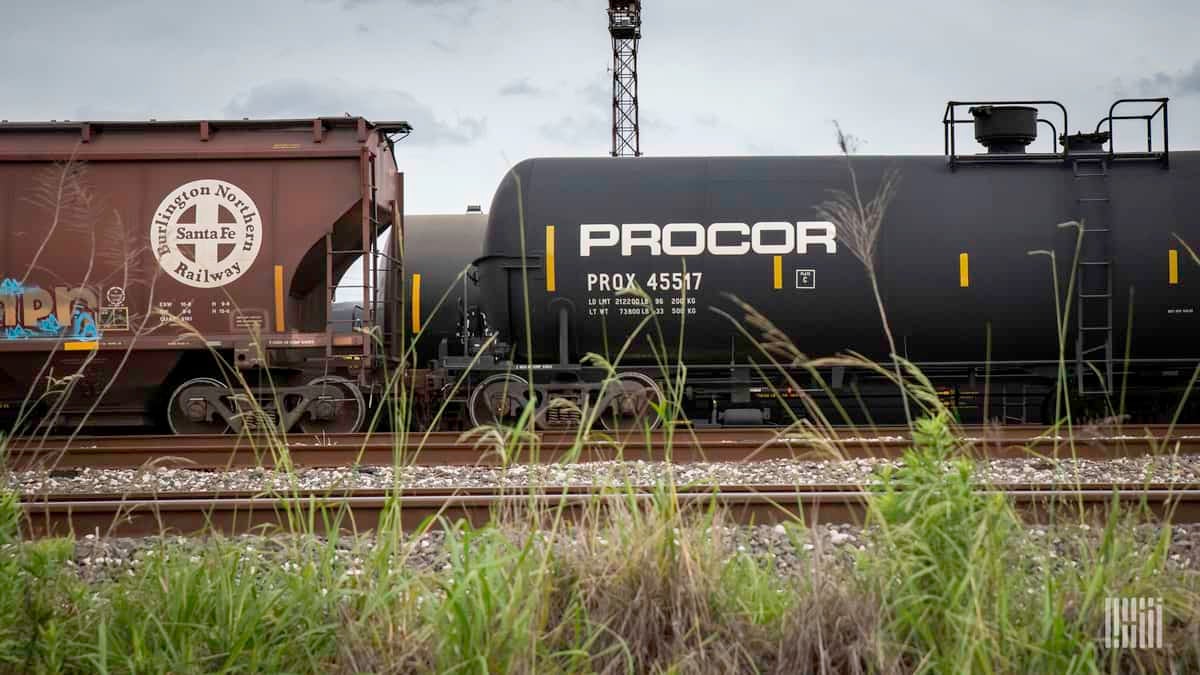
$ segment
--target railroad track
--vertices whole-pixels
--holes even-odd
[[[35,537],[93,534],[101,536],[143,536],[164,533],[189,534],[214,531],[229,534],[288,531],[327,533],[331,531],[362,532],[375,529],[385,516],[398,520],[405,531],[462,519],[478,527],[500,515],[520,519],[561,514],[569,520],[613,506],[647,505],[664,495],[644,486],[608,491],[589,487],[559,488],[547,487],[535,489],[421,489],[392,493],[375,490],[267,495],[244,493],[176,493],[153,495],[26,495],[22,500],[28,535]],[[802,520],[806,523],[863,523],[867,516],[867,500],[863,485],[779,486],[697,486],[678,490],[673,497],[682,508],[706,509],[715,505],[727,512],[733,521],[746,524]],[[1061,485],[1030,484],[989,491],[1003,493],[1028,520],[1045,521],[1053,512],[1075,518],[1081,509],[1098,518],[1117,502],[1124,508],[1142,508],[1148,516],[1190,523],[1200,522],[1200,485],[1095,484],[1064,489]]]
[[[282,443],[259,436],[119,436],[19,438],[11,439],[4,463],[12,470],[39,468],[136,468],[150,463],[200,469],[290,466],[301,467],[408,464],[427,465],[499,465],[505,460],[497,441],[464,439],[458,431],[402,434],[350,434],[318,437],[294,434],[286,438],[287,454],[278,451]],[[508,446],[517,450],[509,461],[529,463],[582,462],[609,460],[670,460],[678,462],[897,457],[910,445],[907,428],[885,427],[868,430],[840,430],[831,438],[819,438],[764,428],[676,430],[670,437],[661,431],[615,437],[597,432],[579,441],[573,433],[547,432]],[[1200,453],[1200,426],[1128,425],[1122,428],[1077,428],[1050,436],[1044,427],[965,427],[961,430],[971,452],[986,458],[1026,457],[1033,454],[1099,459],[1138,456],[1159,452]]]

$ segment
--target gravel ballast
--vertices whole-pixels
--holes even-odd
[[[815,563],[827,570],[849,571],[857,555],[869,552],[869,538],[860,526],[844,525],[819,525],[809,529],[771,525],[722,527],[721,537],[730,555],[744,554],[769,563],[780,576],[811,574]],[[88,535],[75,541],[73,565],[89,582],[130,574],[150,556],[194,555],[211,543],[203,538],[183,537],[104,538]],[[251,566],[281,566],[297,568],[330,543],[325,539],[302,535],[244,535],[223,540],[239,549],[241,558]],[[1102,531],[1082,524],[1052,528],[1029,528],[1023,535],[1036,542],[1038,553],[1025,561],[1049,571],[1075,563],[1074,549],[1091,547]],[[443,532],[435,529],[402,542],[395,562],[416,571],[437,571],[447,566]],[[1200,524],[1171,525],[1167,567],[1195,571],[1200,570]],[[345,537],[333,542],[335,562],[350,577],[358,574],[365,555],[369,555],[374,542],[367,535],[356,539]],[[1149,524],[1136,526],[1135,538],[1148,552],[1157,542],[1163,527]],[[579,545],[570,531],[560,535],[560,545]]]
[[[653,485],[673,474],[676,484],[767,485],[867,484],[884,467],[899,465],[896,459],[855,459],[832,461],[771,460],[740,463],[719,462],[686,464],[641,461],[543,465],[487,466],[411,466],[400,469],[399,477],[391,466],[298,469],[294,474],[263,468],[210,471],[160,467],[144,469],[94,469],[9,472],[6,487],[24,494],[108,494],[196,492],[263,492],[297,490],[385,489],[395,486],[411,488],[631,485]],[[1116,483],[1200,483],[1200,454],[1103,460],[1001,459],[977,462],[976,474],[984,483],[1062,483],[1066,485]]]

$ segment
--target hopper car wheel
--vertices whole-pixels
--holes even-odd
[[[172,433],[179,435],[202,434],[221,434],[229,432],[230,427],[216,411],[210,409],[204,399],[195,395],[200,388],[215,387],[227,393],[229,388],[223,383],[213,378],[202,377],[188,380],[174,390],[168,404],[167,421]]]
[[[661,420],[654,406],[660,405],[664,398],[661,389],[651,377],[637,372],[620,373],[607,387],[605,393],[610,398],[600,413],[600,421],[603,427],[610,431],[638,431],[644,428],[654,429],[658,427]]]
[[[309,403],[309,409],[297,423],[303,433],[354,433],[360,429],[366,415],[366,405],[364,397],[358,387],[348,379],[336,376],[324,376],[315,379],[308,383],[309,387],[319,388],[318,397]]]
[[[511,425],[518,420],[528,400],[529,388],[528,381],[518,376],[509,374],[497,374],[484,379],[473,391],[468,401],[468,408],[471,424],[476,427],[486,425]]]

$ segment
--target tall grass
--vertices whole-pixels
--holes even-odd
[[[718,508],[681,505],[669,479],[660,484],[650,505],[619,499],[596,503],[570,524],[550,513],[508,513],[480,530],[445,522],[441,537],[409,535],[384,528],[368,538],[334,540],[308,536],[151,542],[137,557],[138,565],[115,568],[97,581],[79,576],[72,540],[19,541],[20,505],[10,492],[0,502],[0,665],[5,672],[829,672],[1126,672],[1131,668],[1185,672],[1200,666],[1191,636],[1196,630],[1197,575],[1168,564],[1168,533],[1139,540],[1136,513],[1116,511],[1092,530],[1053,525],[1054,536],[1033,537],[1003,497],[984,493],[943,419],[919,420],[913,449],[867,493],[871,509],[861,551],[842,564],[822,550],[829,543],[799,523],[784,528],[802,565],[785,571],[761,555],[738,549],[743,535]],[[1101,644],[1104,597],[1138,595],[1168,598],[1167,648],[1156,652],[1105,652]],[[630,487],[614,486],[612,495],[632,495]]]

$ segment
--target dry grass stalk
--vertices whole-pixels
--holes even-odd
[[[845,159],[851,186],[850,191],[832,190],[832,198],[817,207],[818,216],[835,224],[839,237],[864,266],[870,282],[891,355],[894,370],[900,389],[907,424],[911,427],[913,421],[895,342],[879,287],[876,269],[876,257],[880,233],[888,207],[897,192],[899,173],[893,170],[886,171],[874,196],[864,202],[858,178],[851,156],[857,151],[858,139],[848,134],[835,122],[838,145]]]

